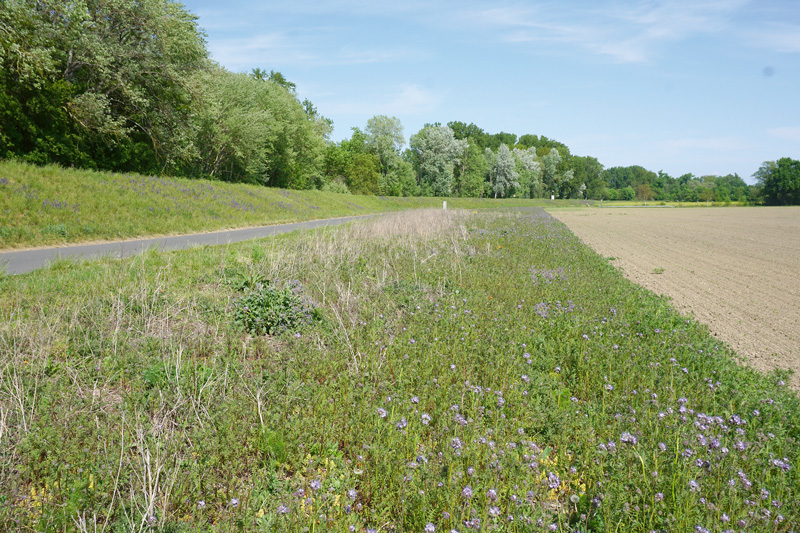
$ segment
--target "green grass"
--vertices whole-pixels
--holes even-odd
[[[563,225],[537,208],[504,212],[418,211],[386,215],[361,223],[226,246],[76,263],[64,260],[44,271],[0,278],[0,530],[283,531],[424,531],[429,523],[438,531],[680,531],[709,530],[786,531],[800,523],[800,403],[778,374],[766,376],[739,365],[735,354],[710,336],[706,328],[671,309],[670,302],[628,282],[605,260],[580,243]],[[266,282],[278,291],[287,287],[318,315],[273,335],[247,335],[238,316]],[[290,308],[267,295],[266,307]]]
[[[547,205],[580,205],[579,201],[460,199],[383,197],[350,195],[316,191],[286,190],[241,184],[67,169],[56,166],[39,167],[12,161],[0,161],[0,249],[49,245],[99,240],[115,240],[135,237],[191,233],[223,229],[266,225],[428,207],[441,207],[444,199],[451,208],[471,208]]]

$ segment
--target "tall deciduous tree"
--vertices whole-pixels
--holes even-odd
[[[765,202],[774,205],[800,205],[800,161],[786,157],[780,159],[776,162],[765,162],[753,176],[757,179],[762,188],[762,194]]]
[[[454,164],[458,163],[469,142],[465,140],[457,140],[449,127],[443,126],[427,126],[410,138],[410,148],[415,154],[419,170],[419,178],[422,185],[429,186],[432,193],[437,196],[450,196],[452,191]]]
[[[517,165],[520,187],[523,192],[523,196],[529,198],[534,198],[540,195],[541,183],[541,163],[537,160],[535,147],[531,147],[527,149],[514,148],[513,153],[517,161]]]
[[[467,124],[460,121],[451,121],[446,125],[453,130],[455,138],[459,140],[467,140],[471,139],[481,148],[481,153],[486,146],[486,142],[489,136],[479,127],[473,123]]]
[[[549,152],[541,157],[543,174],[543,185],[546,193],[553,195],[558,198],[563,197],[563,186],[571,181],[575,173],[572,169],[562,172],[559,169],[559,165],[562,161],[562,157],[556,148],[551,148]]]
[[[495,156],[488,147],[486,150],[487,154],[487,159],[491,158],[489,174],[494,198],[507,196],[513,189],[519,187],[518,179],[519,175],[517,171],[514,157],[506,144],[501,143]]]
[[[267,182],[267,141],[274,127],[275,119],[259,99],[259,91],[263,88],[256,79],[241,73],[232,73],[216,65],[204,70],[198,71],[193,80],[196,103],[196,112],[191,122],[191,140],[195,155],[186,165],[186,173],[199,177],[208,177],[230,181]]]
[[[403,135],[403,127],[400,120],[395,117],[389,117],[385,115],[378,115],[368,119],[365,131],[367,143],[380,161],[382,177],[386,177],[393,165],[396,166],[396,162],[399,157],[400,150],[405,143],[405,139]]]
[[[353,133],[350,139],[344,140],[337,145],[332,145],[328,147],[325,158],[325,172],[327,179],[336,182],[344,182],[351,192],[358,194],[377,194],[380,190],[380,162],[377,156],[370,151],[366,134],[358,128],[353,128]]]
[[[485,185],[488,174],[488,162],[485,157],[483,150],[474,137],[468,137],[468,146],[460,157],[458,165],[455,166],[453,193],[454,195],[464,197],[482,197],[485,191]]]
[[[170,0],[96,0],[91,2],[62,0],[4,0],[0,12],[0,61],[5,72],[3,92],[18,100],[25,98],[27,94],[60,87],[58,107],[65,111],[65,115],[53,117],[68,124],[46,124],[41,117],[34,120],[36,130],[23,133],[20,148],[36,146],[36,140],[24,139],[26,134],[46,135],[51,127],[95,142],[105,141],[105,152],[120,152],[120,148],[145,139],[160,163],[168,167],[184,156],[188,145],[182,135],[189,113],[190,96],[186,88],[187,76],[203,65],[207,55],[202,35],[196,25],[196,17],[185,10],[181,4]],[[41,150],[48,150],[53,159],[58,159],[59,145],[37,147]],[[22,103],[23,111],[35,114]]]

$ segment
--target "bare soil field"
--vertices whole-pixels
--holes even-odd
[[[563,222],[586,244],[603,256],[614,258],[612,262],[627,278],[657,293],[671,297],[676,309],[692,315],[707,325],[715,336],[732,347],[753,367],[765,372],[775,369],[791,369],[795,371],[788,384],[794,389],[800,391],[800,207],[734,207],[730,208],[605,208],[550,210],[551,214]]]

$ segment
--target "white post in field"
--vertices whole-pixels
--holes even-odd
[[[446,210],[447,208],[447,202],[445,201],[443,201],[443,209]]]

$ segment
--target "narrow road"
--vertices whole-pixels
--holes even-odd
[[[330,219],[325,219],[294,223],[205,233],[93,244],[76,245],[16,251],[0,252],[0,272],[7,274],[23,274],[43,267],[54,260],[72,257],[85,258],[106,256],[117,257],[125,257],[137,254],[147,249],[156,248],[163,251],[183,249],[201,245],[218,245],[237,242],[305,229],[309,229],[340,224],[369,217],[374,215],[362,215]]]

